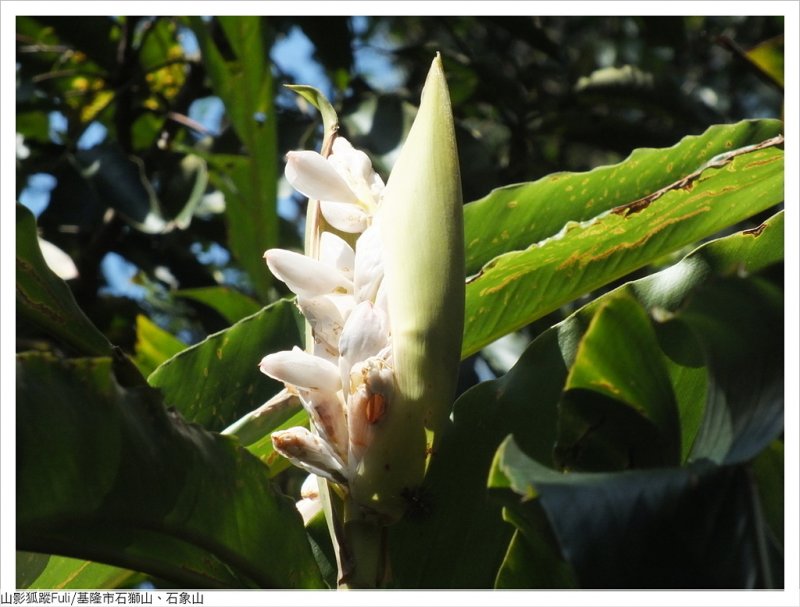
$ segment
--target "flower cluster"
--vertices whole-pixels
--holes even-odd
[[[318,201],[321,214],[335,229],[355,236],[355,248],[331,231],[320,233],[318,259],[280,249],[270,249],[264,254],[269,270],[297,295],[297,304],[312,327],[314,341],[312,353],[296,349],[266,355],[258,366],[263,373],[284,383],[286,391],[297,395],[308,414],[312,429],[299,427],[272,433],[272,442],[277,452],[308,472],[343,485],[350,482],[372,440],[375,425],[380,422],[391,402],[394,383],[389,314],[385,290],[379,212],[385,185],[365,154],[353,148],[344,137],[335,137],[329,157],[310,151],[289,152],[284,173],[290,184],[303,195]]]

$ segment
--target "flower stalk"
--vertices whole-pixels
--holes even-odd
[[[441,60],[437,54],[426,80],[418,113],[386,186],[366,156],[338,134],[328,102],[301,87],[298,92],[316,103],[324,115],[326,135],[322,152],[289,152],[285,174],[292,187],[309,197],[305,255],[279,250],[265,252],[267,267],[297,295],[297,303],[307,320],[307,351],[278,352],[264,357],[259,366],[264,373],[285,383],[287,392],[298,396],[310,419],[310,429],[295,428],[272,434],[274,449],[315,476],[337,553],[340,587],[375,587],[385,578],[384,526],[401,518],[407,505],[405,496],[422,484],[428,452],[427,431],[435,433],[449,414],[455,391],[464,319],[464,256],[461,190],[452,112]]]

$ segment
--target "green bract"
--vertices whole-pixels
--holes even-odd
[[[372,445],[352,486],[355,498],[391,515],[400,513],[406,504],[402,494],[416,487],[423,478],[426,449],[425,427],[434,430],[448,416],[456,385],[464,318],[464,254],[461,186],[452,111],[441,59],[438,55],[433,62],[423,89],[420,108],[387,184],[379,213],[384,251],[384,281],[387,293],[394,356],[395,392],[383,420],[377,425]]]

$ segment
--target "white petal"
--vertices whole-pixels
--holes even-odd
[[[355,260],[355,253],[351,246],[341,238],[330,232],[323,232],[320,236],[320,249],[319,258],[321,262],[328,264],[334,267],[346,277],[351,280],[353,279],[354,266]]]
[[[364,209],[356,205],[324,200],[320,202],[320,209],[325,219],[335,228],[344,232],[351,233],[359,233],[364,231],[369,224],[370,216]]]
[[[277,380],[302,388],[335,392],[341,388],[339,369],[332,363],[307,353],[295,347],[292,351],[284,351],[271,354],[264,357],[259,365],[261,372]]]
[[[365,301],[356,306],[346,322],[339,341],[339,349],[340,353],[339,368],[342,379],[342,384],[347,391],[351,370],[355,364],[375,356],[388,345],[389,338],[388,334],[389,330],[388,320],[383,312],[369,301]]]
[[[309,474],[301,486],[300,493],[301,497],[309,499],[319,499],[319,487],[318,478],[313,474]]]
[[[357,150],[343,137],[338,137],[333,141],[332,153],[327,159],[348,184],[350,188],[369,209],[373,209],[378,203],[384,187],[383,181],[373,169],[372,164],[368,157],[364,152]]]
[[[343,329],[344,321],[340,311],[329,296],[320,296],[312,298],[298,297],[297,302],[304,316],[312,326],[315,343],[322,345],[331,356],[338,356],[338,347],[339,339]]]
[[[383,246],[379,224],[376,220],[358,239],[356,243],[354,278],[353,280],[355,297],[358,302],[368,300],[375,301],[376,296],[384,274],[383,257]]]
[[[344,405],[340,396],[340,392],[331,392],[316,390],[300,390],[301,399],[306,410],[320,436],[326,441],[344,461],[347,457],[348,432]]]
[[[312,519],[320,512],[322,511],[322,503],[320,499],[303,498],[294,504],[302,517],[304,526],[307,526]],[[314,475],[310,475],[310,477],[315,477]]]
[[[345,481],[344,464],[325,441],[305,428],[297,427],[272,433],[271,437],[274,449],[293,463],[309,472],[340,483]]]
[[[310,297],[332,293],[352,293],[352,282],[346,277],[326,264],[301,254],[280,249],[269,249],[264,256],[268,266],[272,273],[299,296]]]
[[[52,243],[41,238],[38,239],[41,251],[47,265],[54,273],[64,280],[69,280],[78,277],[78,270],[71,257],[61,249]]]
[[[286,157],[285,177],[292,187],[310,199],[323,200],[344,203],[358,204],[358,198],[331,163],[327,162],[319,153],[311,151],[294,151],[288,153]]]

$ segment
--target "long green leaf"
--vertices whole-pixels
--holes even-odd
[[[111,353],[112,346],[105,336],[96,328],[79,307],[68,285],[47,266],[38,244],[35,217],[25,206],[17,204],[16,211],[16,292],[17,312],[19,316],[35,324],[52,335],[59,338],[80,353],[92,355],[107,355]]]
[[[262,301],[269,301],[271,278],[264,266],[262,256],[265,250],[278,245],[279,226],[277,212],[277,123],[273,102],[273,81],[269,56],[269,44],[266,26],[262,17],[220,17],[218,22],[227,41],[232,58],[226,59],[210,33],[215,21],[205,22],[198,17],[190,20],[200,45],[204,64],[210,78],[213,90],[223,101],[234,130],[248,152],[229,174],[230,181],[225,189],[229,248],[244,268]]]
[[[158,392],[148,387],[124,389],[115,381],[108,358],[61,360],[47,354],[22,354],[17,358],[17,543],[20,550],[56,553],[103,562],[155,575],[183,587],[319,587],[323,584],[300,518],[293,504],[270,484],[267,469],[232,439],[208,432],[163,408]]]
[[[179,410],[186,419],[200,424],[211,430],[222,430],[244,415],[260,406],[279,391],[283,386],[259,372],[258,365],[262,357],[271,352],[289,349],[301,341],[297,309],[289,300],[281,300],[190,347],[160,365],[148,378],[149,384],[163,391],[166,404]]]
[[[557,173],[533,182],[511,185],[496,189],[483,198],[465,205],[464,211],[467,275],[474,274],[488,261],[506,252],[525,249],[559,233],[567,223],[587,221],[614,208],[645,197],[684,178],[719,154],[758,143],[783,132],[783,123],[777,120],[751,120],[729,125],[715,125],[699,136],[687,136],[673,147],[662,149],[638,149],[619,164],[600,167],[584,173]]]
[[[700,165],[667,188],[649,192],[647,198],[625,199],[610,212],[596,216],[587,222],[567,224],[559,235],[539,242],[522,251],[514,251],[495,258],[467,283],[465,336],[461,356],[467,356],[499,337],[531,322],[581,295],[650,263],[657,259],[782,202],[783,198],[783,151],[778,147],[783,138],[777,138],[752,147],[737,150],[704,165]],[[592,173],[584,177],[592,186]]]

